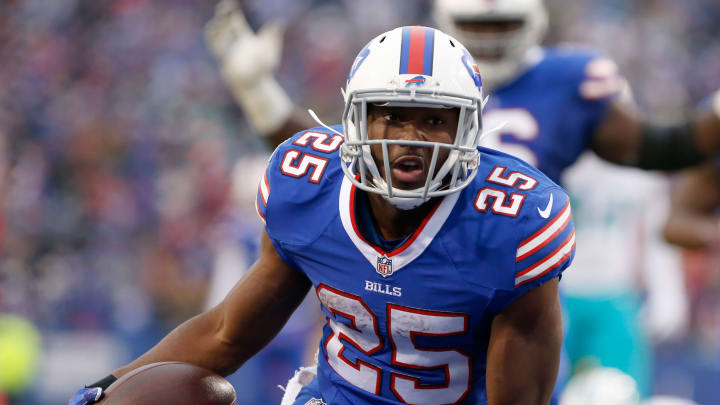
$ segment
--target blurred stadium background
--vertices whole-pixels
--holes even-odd
[[[203,25],[212,17],[214,2],[194,0],[4,0],[0,1],[0,283],[0,404],[42,405],[64,403],[72,391],[107,374],[113,368],[142,353],[171,328],[206,307],[211,286],[231,283],[241,276],[261,225],[250,205],[256,183],[255,171],[267,152],[231,98],[203,41]],[[603,48],[615,59],[630,82],[639,105],[650,116],[667,122],[678,118],[720,84],[720,0],[549,0],[551,31],[547,40],[580,42]],[[297,103],[314,108],[324,118],[339,117],[341,106],[339,91],[356,51],[375,34],[397,25],[431,24],[429,0],[249,0],[241,2],[253,28],[280,17],[288,22],[282,61],[276,76]],[[687,253],[685,273],[691,312],[688,330],[677,340],[656,345],[654,392],[692,398],[702,405],[720,404],[720,267],[717,253]],[[232,379],[243,403],[278,403],[282,393],[276,386],[285,382],[302,360],[302,344],[311,331],[313,309],[300,311],[274,350],[247,365]]]

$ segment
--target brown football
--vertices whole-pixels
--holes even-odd
[[[162,362],[147,365],[139,368],[123,376],[108,387],[104,398],[100,401],[99,405],[230,405],[236,405],[236,394],[234,388],[227,380],[211,371],[188,363],[178,362]]]

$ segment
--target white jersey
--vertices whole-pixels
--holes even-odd
[[[665,274],[679,273],[680,259],[678,251],[661,239],[661,228],[667,215],[668,201],[668,180],[661,174],[613,165],[605,162],[589,151],[575,165],[565,172],[563,181],[572,199],[576,231],[577,252],[573,268],[577,270],[566,274],[561,283],[566,293],[576,295],[612,295],[637,290],[642,284],[652,289],[653,282],[664,283],[669,280],[678,281],[677,275],[669,278]]]

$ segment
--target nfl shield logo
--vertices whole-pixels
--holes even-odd
[[[377,267],[376,271],[382,276],[385,277],[390,276],[393,272],[392,264],[392,260],[385,256],[377,258]]]

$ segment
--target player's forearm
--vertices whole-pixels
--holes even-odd
[[[287,266],[277,254],[267,235],[263,232],[261,256],[244,277],[230,292],[218,306],[183,323],[175,329],[150,350],[136,360],[112,373],[118,377],[140,366],[156,362],[169,361],[178,361],[191,363],[223,375],[227,375],[233,372],[275,337],[308,292],[311,283],[304,275]]]
[[[697,140],[699,149],[710,157],[720,152],[720,111],[705,111],[697,115],[695,122],[697,134]],[[720,100],[720,91],[716,97]]]
[[[720,152],[720,90],[717,90],[711,97],[711,109],[701,112],[696,118],[696,124],[698,136],[698,143],[701,150],[710,155],[716,154]]]
[[[689,249],[710,249],[720,245],[720,223],[717,218],[711,215],[704,216],[680,215],[676,214],[669,219],[663,231],[664,238],[670,243]]]
[[[252,354],[245,351],[241,345],[224,338],[222,332],[222,323],[220,314],[212,311],[201,314],[186,321],[171,332],[156,345],[147,352],[129,364],[112,372],[115,377],[119,377],[141,366],[151,363],[169,361],[180,361],[194,364],[216,372],[221,375],[228,375],[237,369]]]
[[[637,155],[637,166],[644,169],[672,171],[695,166],[707,161],[720,151],[720,117],[713,111],[701,111],[687,121],[670,126],[657,126],[645,123],[642,143]]]
[[[601,157],[617,164],[633,166],[649,170],[677,171],[684,168],[696,166],[709,159],[720,150],[720,117],[715,111],[701,111],[691,118],[673,125],[657,125],[644,119],[638,114],[624,107],[620,104],[615,103],[610,105],[605,118],[592,137],[591,149]]]

